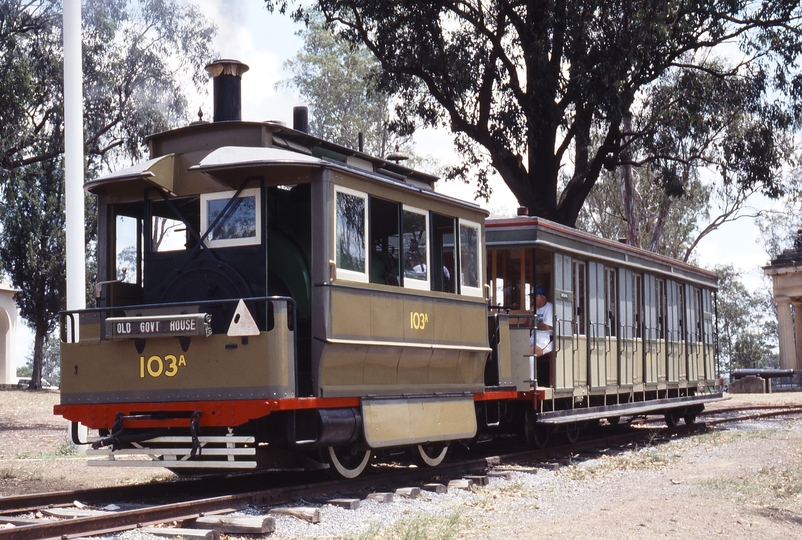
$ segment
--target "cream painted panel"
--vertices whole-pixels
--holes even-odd
[[[379,448],[428,442],[447,441],[471,438],[476,434],[477,426],[473,398],[469,397],[443,397],[435,399],[416,398],[375,400],[366,399],[362,401],[362,411],[364,423],[365,439],[370,447]]]

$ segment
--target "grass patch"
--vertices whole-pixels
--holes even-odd
[[[696,444],[710,446],[719,446],[740,441],[756,440],[772,438],[781,433],[781,430],[774,428],[749,431],[710,431],[691,437],[689,440]]]
[[[345,537],[351,540],[449,540],[459,537],[462,523],[462,510],[457,510],[443,515],[437,514],[421,514],[387,525],[375,524],[367,531],[356,537]]]
[[[8,469],[0,469],[0,480],[8,480],[13,479],[18,477],[19,475],[16,471]]]
[[[69,439],[65,439],[61,444],[57,450],[56,455],[62,457],[69,457],[77,455],[77,446],[72,443]]]
[[[44,452],[37,454],[33,454],[29,452],[23,452],[16,455],[14,459],[26,460],[33,459],[46,460],[50,460],[67,457],[74,457],[78,455],[78,448],[68,439],[64,439],[53,452]]]
[[[492,512],[496,510],[497,505],[502,504],[506,500],[514,499],[518,501],[516,504],[535,509],[539,508],[539,497],[537,493],[524,486],[523,482],[517,481],[514,481],[495,486],[488,486],[480,490],[475,490],[475,504],[467,503],[478,508],[485,512]]]
[[[781,468],[773,466],[760,468],[756,473],[735,478],[720,478],[703,481],[701,484],[704,489],[715,493],[723,499],[734,500],[743,504],[755,504],[761,506],[767,506],[782,507],[785,502],[797,498],[802,492],[802,470],[795,468]]]
[[[604,476],[614,471],[625,470],[654,470],[663,468],[679,459],[678,453],[671,452],[671,448],[661,447],[646,447],[635,451],[628,451],[615,455],[604,455],[590,462],[581,463],[573,462],[570,466],[559,469],[558,474],[564,475],[574,480],[585,480],[590,478]]]

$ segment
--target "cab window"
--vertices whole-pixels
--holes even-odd
[[[206,236],[205,244],[211,248],[250,245],[257,245],[261,243],[261,203],[260,190],[256,188],[243,190],[238,196],[236,191],[207,194],[201,195],[201,234]]]
[[[119,279],[124,283],[134,284],[138,283],[139,270],[141,267],[141,249],[139,243],[139,239],[141,234],[139,218],[123,215],[117,215],[115,222],[115,279]]]

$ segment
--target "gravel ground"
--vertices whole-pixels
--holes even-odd
[[[452,489],[446,494],[424,493],[415,501],[396,497],[391,504],[362,500],[359,510],[344,510],[331,505],[301,504],[320,507],[322,522],[313,525],[287,516],[277,516],[275,538],[460,538],[521,539],[534,537],[603,539],[698,538],[717,536],[738,539],[802,538],[802,419],[779,419],[744,422],[659,444],[645,444],[634,451],[616,452],[589,459],[576,457],[557,470],[533,467],[512,471],[510,480],[491,478],[490,485],[470,491]],[[170,478],[170,473],[155,471],[86,468],[82,459],[64,451],[65,427],[49,414],[58,394],[0,391],[0,429],[4,435],[0,451],[0,493],[8,495],[38,491],[84,487]],[[802,403],[802,394],[777,394],[756,396],[736,396],[727,404]],[[135,532],[125,532],[115,538],[136,540],[148,538]]]

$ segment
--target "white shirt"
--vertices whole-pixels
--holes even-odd
[[[552,327],[547,330],[542,330],[538,329],[536,332],[536,336],[530,334],[530,345],[535,344],[535,336],[537,346],[542,349],[544,353],[550,352],[553,348]],[[553,306],[551,302],[546,302],[543,307],[537,309],[536,314],[539,320],[545,324],[551,326],[553,325]]]

